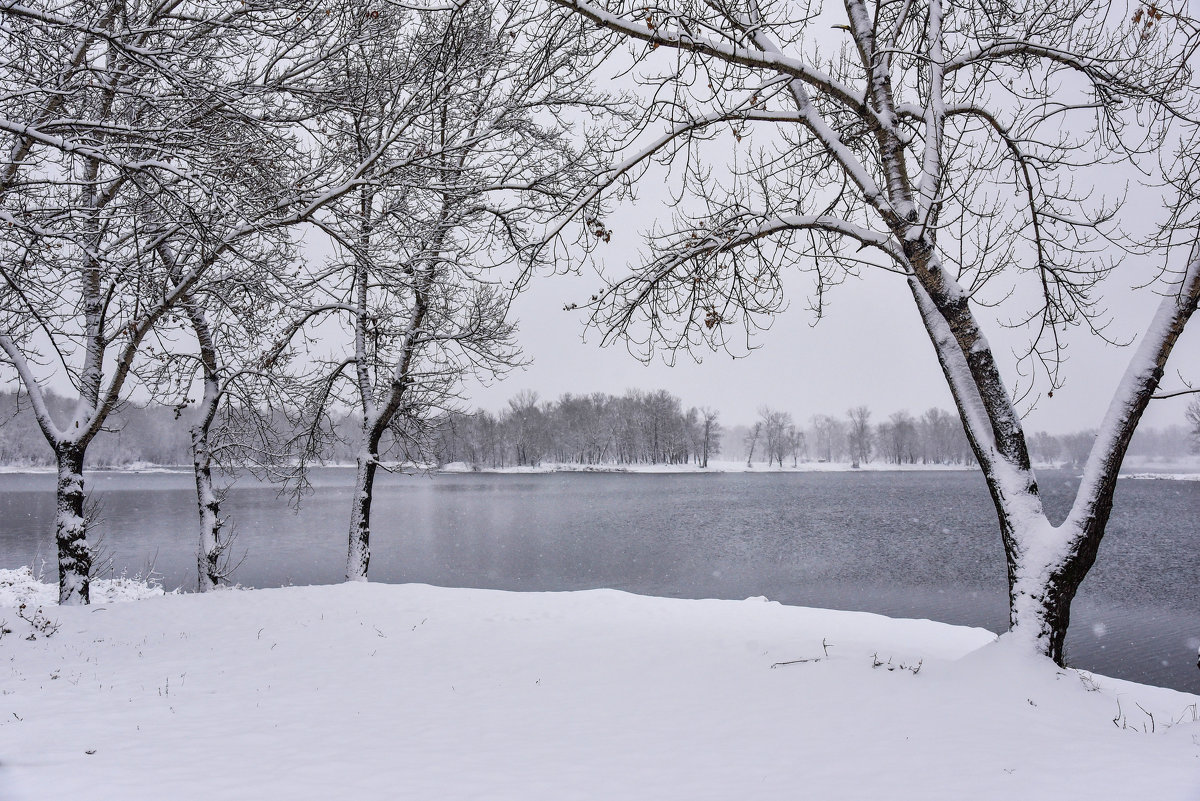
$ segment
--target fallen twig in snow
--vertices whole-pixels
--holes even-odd
[[[774,663],[769,667],[772,669],[779,666],[822,661],[823,657],[815,657],[811,658],[803,658],[794,660],[784,661]]]

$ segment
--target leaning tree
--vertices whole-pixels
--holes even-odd
[[[300,391],[288,344],[292,332],[285,319],[298,273],[294,250],[282,237],[273,237],[253,251],[244,241],[233,256],[206,271],[205,279],[180,300],[176,326],[162,326],[151,335],[157,356],[155,368],[141,371],[153,394],[174,405],[176,419],[183,418],[188,427],[198,514],[197,585],[202,593],[224,583],[237,565],[230,550],[236,536],[231,521],[221,510],[229,485],[244,471],[261,479],[302,488],[302,468],[294,453],[291,431],[296,418]],[[159,258],[179,275],[199,254],[179,251],[162,242],[159,247]]]
[[[608,104],[591,87],[587,75],[598,59],[581,32],[583,20],[549,15],[539,5],[509,0],[467,0],[442,9],[419,11],[394,6],[362,18],[347,34],[353,45],[325,66],[325,90],[341,99],[317,118],[311,135],[330,161],[354,164],[379,154],[357,187],[314,218],[331,243],[333,255],[308,281],[310,302],[297,309],[297,334],[334,316],[349,334],[344,348],[322,355],[311,375],[304,450],[314,458],[331,429],[331,410],[352,408],[358,418],[355,487],[351,497],[346,575],[348,580],[366,580],[370,556],[371,513],[376,475],[389,452],[407,465],[429,460],[429,428],[455,403],[465,376],[495,377],[519,359],[508,308],[525,275],[545,256],[546,227],[596,163],[591,134],[573,129]]]
[[[1200,249],[1139,253],[1121,238],[1119,204],[1094,191],[1088,169],[1132,165],[1153,171],[1155,152],[1170,140],[1167,120],[1185,120],[1193,110],[1191,27],[1180,6],[1084,0],[1022,2],[918,0],[847,0],[837,11],[802,2],[554,0],[559,7],[594,22],[599,34],[628,44],[643,96],[644,124],[628,133],[629,158],[598,176],[593,197],[635,181],[657,160],[673,182],[677,209],[672,224],[648,236],[649,261],[609,285],[593,304],[594,323],[649,349],[725,345],[735,329],[756,327],[782,307],[782,275],[789,266],[811,271],[817,311],[829,286],[863,268],[890,270],[905,282],[935,351],[994,502],[1007,558],[1012,635],[1061,664],[1071,602],[1097,553],[1111,509],[1117,474],[1130,438],[1162,375],[1165,362],[1200,297]],[[1045,515],[1017,404],[1032,378],[1059,386],[1060,338],[1068,325],[1103,330],[1102,280],[1114,266],[1111,251],[1131,252],[1164,297],[1136,347],[1095,442],[1072,510],[1058,526]],[[983,331],[989,307],[1001,302],[1032,336],[1017,367],[1022,380],[1016,398]]]

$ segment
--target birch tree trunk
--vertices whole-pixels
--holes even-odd
[[[226,548],[221,536],[220,500],[214,488],[211,473],[211,457],[208,422],[194,425],[190,431],[200,529],[197,556],[197,578],[199,591],[204,592],[217,588],[223,576],[220,560]]]
[[[228,544],[221,540],[220,499],[214,487],[211,474],[212,458],[210,439],[211,426],[217,411],[221,395],[218,361],[211,328],[205,315],[195,301],[190,299],[184,306],[198,342],[204,390],[199,410],[200,418],[190,429],[190,433],[200,530],[197,554],[197,578],[199,591],[204,592],[217,588],[225,574],[220,560]]]

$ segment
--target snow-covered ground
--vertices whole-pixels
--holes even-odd
[[[1200,726],[1196,696],[1062,670],[1016,653],[983,630],[866,614],[786,607],[757,598],[741,602],[658,599],[605,590],[568,593],[514,593],[408,585],[348,584],[159,597],[83,608],[42,608],[59,629],[46,637],[9,608],[0,611],[12,632],[0,639],[0,798],[11,801],[69,798],[134,799],[351,799],[512,799],[516,801],[587,799],[854,799],[1150,799],[1168,801],[1200,798]]]
[[[31,607],[42,606],[48,608],[57,604],[58,588],[56,584],[47,583],[34,576],[32,569],[28,566],[15,569],[0,569],[0,609],[18,607],[21,603]],[[92,579],[90,586],[91,599],[97,606],[164,595],[166,591],[156,582],[147,582],[138,577],[120,576],[108,579]]]
[[[1194,481],[1200,481],[1200,473],[1168,473],[1140,472],[1136,473],[1121,474],[1121,478],[1149,480],[1171,480]]]
[[[87,467],[84,475],[96,473],[143,473],[166,474],[184,472],[190,473],[193,468],[189,465],[160,465],[144,462],[136,462],[126,465],[111,467]],[[57,468],[52,465],[9,464],[11,465],[0,465],[0,474],[56,474]]]

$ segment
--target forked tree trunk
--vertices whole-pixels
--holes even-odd
[[[1045,565],[1036,560],[1026,562],[1019,557],[1015,574],[1010,582],[1010,636],[1030,643],[1035,651],[1046,655],[1062,666],[1065,659],[1065,638],[1070,622],[1071,603],[1093,560],[1081,560],[1077,554],[1064,554],[1055,566]]]
[[[85,500],[83,470],[84,448],[76,444],[56,446],[58,477],[56,492],[56,511],[55,524],[59,571],[59,603],[63,605],[90,604],[90,574],[92,559],[87,539],[87,528],[84,513]]]
[[[1007,561],[1010,598],[1010,634],[1063,666],[1071,606],[1078,588],[1095,561],[1110,515],[1120,466],[1137,425],[1161,379],[1169,355],[1200,300],[1200,246],[1195,247],[1174,292],[1164,297],[1138,344],[1108,410],[1090,454],[1072,509],[1063,523],[1054,527],[1045,515],[1022,430],[992,360],[992,355],[964,299],[956,299],[950,291],[938,298],[939,282],[932,269],[929,287],[910,277],[910,285],[962,418],[967,435],[984,473],[997,513]],[[918,261],[918,275],[929,266]]]

